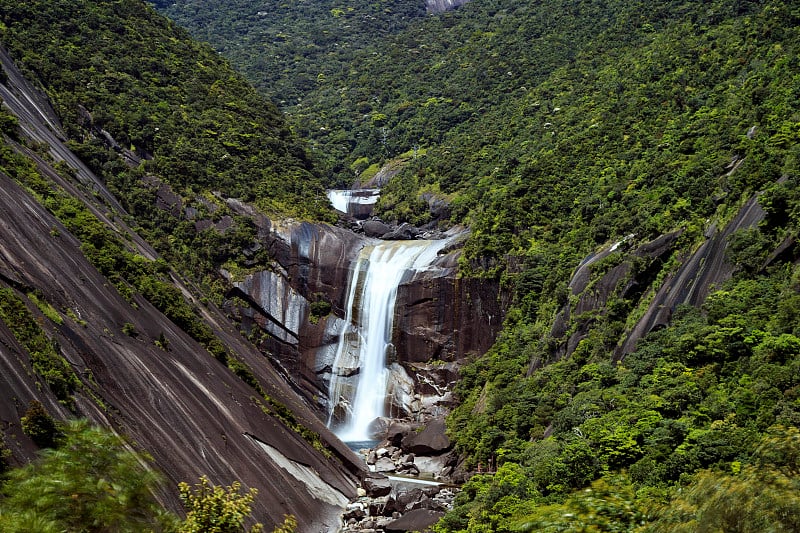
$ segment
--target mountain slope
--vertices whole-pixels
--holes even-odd
[[[0,359],[3,371],[0,405],[5,445],[11,449],[14,464],[32,459],[37,446],[20,429],[20,420],[31,400],[39,400],[56,419],[84,417],[123,434],[152,455],[167,481],[158,497],[170,509],[180,509],[176,484],[206,475],[215,483],[229,485],[234,479],[261,490],[253,505],[254,517],[269,527],[282,523],[284,513],[296,515],[303,529],[335,527],[343,504],[353,495],[362,466],[349,449],[342,445],[213,301],[220,297],[197,286],[219,274],[192,268],[200,249],[192,257],[178,253],[199,234],[192,221],[174,239],[165,238],[176,229],[163,223],[158,199],[181,199],[167,183],[204,206],[227,194],[253,195],[253,185],[273,178],[288,186],[265,200],[276,210],[275,195],[293,199],[305,186],[318,187],[301,150],[272,107],[259,98],[209,51],[199,48],[142,4],[113,2],[7,3],[2,6],[2,39],[35,82],[46,88],[59,113],[3,52],[0,164],[0,226]],[[170,59],[190,65],[160,85],[148,77],[148,69],[116,86],[101,86],[121,77],[120,61],[132,69],[146,60],[122,45],[134,33],[151,35],[146,45],[171,47]],[[189,143],[206,155],[219,148],[229,154],[230,169],[186,158],[188,174],[160,174],[174,142]],[[214,250],[216,260],[244,259],[242,249],[254,245],[255,229],[241,218],[226,226],[228,247]],[[197,128],[208,114],[226,117],[216,124],[216,135],[228,139],[244,134],[240,126],[265,135],[242,154],[218,141],[204,141]],[[134,109],[154,130],[170,124],[169,136],[151,143],[131,135]],[[242,89],[242,97],[230,93],[207,107],[187,99],[212,92],[213,78]],[[64,49],[86,58],[95,38],[105,42],[107,55],[96,54],[91,65],[69,64]],[[313,212],[314,198],[305,196],[297,209]],[[203,238],[223,237],[212,221]],[[193,91],[175,90],[181,82],[192,83]],[[196,64],[205,58],[219,69]],[[170,263],[158,249],[179,260]],[[291,192],[292,176],[298,177],[296,190]],[[162,236],[152,245],[144,237]],[[31,45],[39,39],[51,48]],[[238,242],[233,230],[243,227]]]

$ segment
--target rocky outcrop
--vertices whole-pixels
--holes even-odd
[[[394,422],[390,425],[385,439],[373,449],[360,450],[372,472],[363,479],[359,497],[349,504],[347,512],[343,516],[343,531],[352,532],[381,531],[425,531],[452,507],[456,491],[443,483],[454,470],[457,459],[453,451],[434,455],[417,455],[408,451],[403,442],[413,445],[415,437],[429,430],[425,425]],[[437,420],[430,431],[436,441],[443,434],[444,428]],[[422,435],[420,442],[430,437]]]
[[[718,230],[716,225],[712,225],[706,232],[706,240],[694,253],[684,256],[681,266],[666,278],[656,294],[644,315],[629,333],[625,341],[615,352],[614,356],[617,360],[634,351],[638,340],[651,331],[667,325],[675,308],[682,303],[697,306],[702,304],[714,288],[718,287],[732,276],[735,268],[728,260],[725,252],[731,235],[740,230],[755,227],[764,217],[764,212],[758,202],[758,197],[754,196],[745,203],[734,218],[722,230]]]
[[[635,301],[650,285],[668,257],[680,232],[672,232],[630,250],[627,244],[631,236],[604,247],[584,259],[574,272],[567,287],[576,302],[567,302],[555,318],[549,335],[558,342],[554,355],[559,358],[571,355],[581,341],[588,335],[597,314],[608,314],[607,304],[613,296]],[[612,261],[613,266],[605,265],[602,275],[596,275],[595,270],[607,261]],[[537,360],[532,362],[529,371],[534,371],[542,362]]]
[[[259,235],[272,260],[271,269],[252,273],[239,280],[231,279],[232,289],[225,309],[240,321],[245,332],[254,339],[265,353],[271,354],[273,362],[307,399],[323,412],[326,408],[327,382],[320,378],[330,371],[333,361],[344,314],[351,264],[364,244],[363,238],[347,230],[333,226],[303,222],[285,221],[279,224],[266,221]],[[237,208],[239,214],[248,212],[243,205]],[[327,310],[319,315],[314,313],[320,308]]]
[[[424,455],[438,455],[449,450],[452,444],[446,434],[446,427],[443,419],[435,419],[426,424],[419,433],[408,433],[403,439],[402,444],[402,448],[409,453]]]
[[[612,298],[635,303],[649,290],[656,292],[643,315],[630,331],[623,332],[621,340],[613,350],[613,360],[621,360],[635,349],[637,342],[650,331],[667,326],[676,307],[682,304],[700,306],[714,288],[719,286],[733,275],[734,267],[727,259],[726,250],[730,236],[736,231],[754,227],[765,215],[758,203],[757,197],[753,197],[744,204],[734,219],[720,231],[714,223],[706,230],[705,239],[695,252],[685,253],[679,258],[680,266],[666,277],[658,288],[652,287],[666,261],[675,250],[675,244],[681,235],[680,231],[665,234],[632,250],[627,244],[632,236],[605,247],[587,257],[576,269],[569,283],[569,288],[572,299],[561,309],[552,325],[550,336],[556,343],[554,356],[558,358],[570,356],[581,341],[587,337],[597,316],[609,313],[608,305]],[[529,373],[540,367],[544,362],[538,359],[531,361]]]
[[[402,533],[410,531],[419,532],[431,531],[431,527],[443,517],[445,513],[441,511],[435,511],[427,509],[416,509],[385,525],[383,530],[387,533]]]
[[[226,310],[241,322],[246,333],[257,341],[264,352],[272,354],[274,363],[305,397],[319,409],[321,418],[328,416],[327,394],[339,336],[343,330],[347,292],[354,262],[362,247],[373,241],[342,228],[320,224],[261,221],[259,237],[272,259],[271,269],[252,273],[239,280],[233,279]],[[459,249],[456,241],[448,253],[440,257],[432,268],[405,279],[399,288],[395,314],[394,344],[397,350],[396,359],[390,367],[391,376],[387,399],[390,416],[422,419],[437,411],[434,405],[450,402],[449,384],[438,377],[440,366],[429,375],[423,366],[414,366],[433,360],[458,361],[469,355],[482,353],[489,348],[502,323],[503,306],[497,295],[498,286],[488,281],[456,279]],[[322,305],[329,305],[330,313],[318,315],[313,312]],[[236,214],[249,214],[245,206],[234,205]],[[407,232],[411,238],[416,232],[402,226],[394,232]],[[374,234],[383,236],[389,226],[382,227]],[[366,221],[363,226],[381,224],[377,221]],[[417,387],[423,387],[427,392],[421,394]]]
[[[381,532],[430,531],[430,527],[444,515],[446,511],[452,508],[456,493],[451,488],[438,486],[409,487],[401,482],[393,480],[391,493],[378,497],[363,496],[348,505],[340,531],[354,533],[369,533]]]
[[[503,321],[506,304],[498,282],[491,280],[458,278],[456,274],[460,249],[455,249],[438,259],[435,265],[440,269],[419,272],[413,278],[403,282],[398,290],[395,318],[394,344],[398,349],[396,358],[403,363],[418,363],[435,360],[450,361],[462,359],[468,355],[485,353],[494,341]]]

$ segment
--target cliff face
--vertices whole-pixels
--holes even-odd
[[[498,282],[488,280],[464,279],[456,277],[459,250],[452,250],[434,263],[443,270],[420,272],[411,279],[402,283],[399,288],[395,313],[394,343],[398,348],[398,361],[405,363],[419,363],[437,359],[443,361],[460,360],[469,355],[480,355],[487,351],[494,341],[502,323],[504,315],[504,307]]]
[[[311,403],[316,403],[323,418],[328,412],[327,393],[339,335],[344,326],[345,306],[354,262],[361,248],[370,240],[344,229],[323,224],[284,223],[271,228],[263,242],[276,260],[272,270],[256,272],[233,284],[230,307],[252,337],[259,337],[262,349],[272,354],[275,363]],[[409,364],[434,360],[459,361],[471,354],[483,354],[491,345],[502,322],[504,307],[498,296],[498,285],[480,280],[463,280],[456,277],[458,248],[441,256],[435,264],[438,268],[421,272],[403,281],[399,287],[394,316],[394,341],[398,366],[392,371],[396,376],[392,381],[405,390],[405,396],[413,397],[421,386],[420,378],[413,379],[401,369]],[[409,414],[409,399],[398,401],[401,407],[395,412]],[[321,314],[314,314],[321,304],[326,311]]]
[[[249,333],[263,351],[272,355],[272,361],[305,397],[322,411],[326,409],[327,382],[321,379],[329,357],[333,357],[344,311],[350,274],[351,263],[363,245],[363,239],[350,231],[324,224],[287,222],[271,227],[261,238],[274,260],[271,269],[255,272],[238,281],[234,280],[226,306],[240,321],[243,329]],[[317,308],[325,310],[318,313]]]
[[[715,223],[707,229],[704,240],[695,251],[679,253],[678,267],[666,275],[659,286],[653,287],[657,275],[676,248],[676,242],[681,235],[680,231],[663,235],[634,249],[627,249],[625,240],[605,247],[585,259],[575,270],[569,284],[569,290],[574,302],[565,304],[556,317],[549,335],[555,342],[554,357],[558,359],[570,356],[576,349],[581,340],[587,338],[594,324],[596,315],[610,313],[609,303],[614,299],[636,302],[649,291],[653,295],[642,314],[630,330],[622,332],[620,340],[613,350],[613,360],[620,360],[634,351],[639,340],[651,331],[668,326],[674,310],[682,304],[700,307],[710,293],[733,276],[735,266],[727,260],[726,251],[731,235],[737,231],[754,227],[765,217],[756,197],[751,197],[740,209],[734,218],[720,230]],[[542,365],[543,361],[537,359],[531,362],[529,373]],[[594,274],[597,268],[605,268],[602,274]],[[607,260],[614,266],[599,266]]]
[[[229,484],[235,480],[260,490],[253,508],[255,518],[270,527],[281,521],[284,514],[295,514],[303,531],[336,526],[342,505],[354,494],[361,461],[337,440],[251,344],[238,333],[234,324],[213,304],[201,304],[189,287],[173,272],[172,279],[220,341],[252,372],[267,394],[288,408],[282,415],[200,345],[137,293],[127,301],[85,257],[79,241],[31,194],[8,175],[0,171],[0,285],[22,301],[78,379],[71,411],[60,402],[33,369],[31,355],[4,322],[0,321],[0,418],[16,464],[33,458],[36,446],[20,431],[20,419],[30,400],[39,399],[56,418],[84,417],[126,435],[151,454],[168,480],[160,497],[171,509],[180,507],[175,486],[180,481],[194,482],[204,474],[215,484]],[[144,258],[156,258],[155,252],[113,213],[124,213],[100,181],[66,148],[60,128],[43,95],[32,89],[4,57],[7,79],[0,88],[0,95],[20,122],[19,141],[47,143],[47,158],[9,139],[5,140],[14,151],[36,163],[38,171],[78,199]],[[330,452],[327,458],[288,423],[289,419],[319,435],[319,441]],[[51,161],[63,161],[71,171],[58,173]]]

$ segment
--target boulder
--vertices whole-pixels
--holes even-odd
[[[444,513],[437,511],[433,511],[425,509],[417,509],[407,513],[400,518],[389,523],[384,527],[385,533],[404,533],[410,531],[415,531],[422,532],[429,531],[430,527],[440,520]]]
[[[433,419],[420,433],[410,433],[405,436],[403,440],[403,449],[408,452],[418,455],[438,455],[450,449],[451,443],[446,434],[446,429],[444,419]]]
[[[408,240],[415,239],[419,234],[419,230],[415,227],[407,223],[403,223],[395,229],[388,232],[381,236],[382,239],[387,240]]]
[[[368,433],[375,438],[379,438],[383,436],[386,432],[391,423],[391,419],[384,417],[379,417],[370,422],[367,428]]]
[[[400,446],[405,435],[412,431],[412,425],[408,423],[394,421],[389,427],[386,432],[386,439],[393,445],[397,447]]]
[[[396,498],[396,502],[401,512],[405,512],[407,510],[411,510],[413,505],[424,498],[426,496],[422,489],[418,488],[414,488],[406,491],[399,492]]]
[[[381,457],[376,461],[375,465],[375,471],[380,473],[387,472],[393,472],[396,470],[396,466],[394,462],[391,458],[385,457]]]
[[[369,516],[374,517],[387,516],[391,516],[391,509],[386,515],[387,509],[387,505],[390,509],[391,507],[392,498],[388,496],[382,496],[374,499],[370,501],[369,506]]]
[[[367,237],[379,238],[388,233],[392,231],[392,228],[383,222],[379,220],[373,219],[364,222],[361,226],[364,233]]]
[[[365,476],[362,485],[368,496],[374,498],[388,495],[391,491],[392,487],[388,478],[381,474],[376,474],[372,473]]]

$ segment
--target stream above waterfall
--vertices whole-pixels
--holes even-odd
[[[392,341],[395,306],[398,286],[417,272],[431,268],[440,251],[449,243],[450,239],[440,240],[381,241],[365,246],[361,251],[352,272],[349,284],[344,325],[340,334],[329,387],[331,409],[328,424],[342,441],[367,441],[373,438],[369,429],[373,421],[386,415],[387,393],[389,386],[389,372],[386,366],[396,360],[396,351]]]

